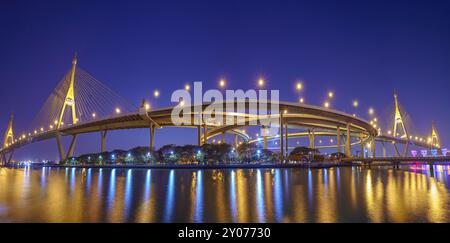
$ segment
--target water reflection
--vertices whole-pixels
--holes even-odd
[[[81,169],[33,168],[14,169],[0,168],[0,222],[7,222],[450,222],[450,178],[448,165],[434,165],[431,171],[428,165],[414,165],[397,169],[385,167],[362,168],[350,167],[323,169],[185,170],[109,169]]]

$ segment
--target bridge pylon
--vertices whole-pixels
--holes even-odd
[[[406,156],[409,144],[409,135],[406,127],[404,123],[404,118],[401,113],[398,100],[398,97],[396,93],[394,93],[394,97],[395,111],[394,119],[393,136],[407,139],[408,141],[405,146],[403,153],[403,156]]]
[[[13,114],[11,114],[8,125],[4,138],[3,143],[3,148],[5,148],[12,144],[14,140],[13,125],[13,121],[14,117]]]
[[[75,98],[74,85],[76,69],[77,61],[77,57],[76,53],[72,61],[72,69],[70,75],[70,77],[69,86],[65,96],[63,105],[61,110],[59,114],[59,119],[57,125],[57,129],[59,129],[62,123],[65,111],[67,107],[70,107],[72,112],[72,121],[75,125],[78,121],[76,111]]]
[[[431,147],[435,147],[439,148],[440,146],[440,142],[438,133],[436,129],[434,121],[432,123],[431,141]]]

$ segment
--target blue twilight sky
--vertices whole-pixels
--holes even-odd
[[[393,104],[392,92],[396,89],[417,133],[428,134],[434,119],[444,144],[448,144],[450,128],[449,98],[450,77],[450,1],[232,1],[199,1],[195,0],[173,1],[33,1],[1,0],[0,5],[0,111],[0,128],[6,129],[9,113],[14,111],[16,133],[23,131],[34,117],[50,93],[68,69],[74,52],[78,52],[80,66],[131,102],[138,104],[142,98],[150,99],[154,88],[161,90],[161,97],[151,102],[158,107],[170,105],[170,93],[188,82],[203,81],[207,88],[217,87],[218,79],[223,75],[228,81],[228,88],[254,89],[257,77],[263,75],[267,80],[267,89],[280,89],[282,100],[295,101],[300,97],[293,89],[295,79],[303,79],[305,88],[301,95],[307,103],[319,105],[323,103],[328,90],[334,90],[333,108],[367,117],[367,109],[373,105],[383,127],[390,125],[388,114]],[[108,138],[108,149],[129,147],[148,144],[148,130],[111,132]],[[157,146],[168,143],[196,143],[195,132],[187,129],[163,129],[156,134]],[[15,158],[56,158],[57,151],[55,141],[46,141],[21,150]],[[98,151],[100,138],[98,134],[82,136],[76,149],[76,154]],[[353,99],[360,100],[360,106],[356,112],[350,104]]]

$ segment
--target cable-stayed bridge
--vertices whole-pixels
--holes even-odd
[[[435,150],[439,150],[441,146],[437,131],[433,123],[430,134],[422,137],[410,135],[396,94],[394,96],[395,111],[393,116],[394,124],[391,130],[383,133],[375,121],[367,121],[352,115],[328,108],[289,102],[277,102],[277,110],[272,111],[270,101],[268,105],[271,116],[255,114],[249,111],[228,113],[224,112],[227,117],[234,119],[243,118],[245,122],[239,125],[212,121],[202,118],[198,124],[178,125],[173,122],[171,118],[173,107],[157,109],[152,109],[144,102],[138,107],[134,106],[91,75],[77,66],[77,57],[72,60],[72,67],[55,88],[46,101],[31,124],[31,129],[18,133],[14,133],[13,118],[11,114],[0,153],[0,159],[3,164],[9,163],[12,159],[14,151],[29,144],[55,138],[61,161],[65,160],[73,156],[78,135],[89,133],[100,133],[100,151],[105,153],[105,145],[108,131],[124,129],[149,129],[149,148],[154,150],[155,129],[161,129],[165,127],[178,126],[194,128],[198,130],[197,143],[201,145],[220,135],[220,142],[225,142],[226,136],[234,136],[234,146],[239,146],[239,140],[258,144],[265,149],[279,149],[282,158],[286,158],[289,150],[293,148],[289,143],[289,139],[305,137],[309,139],[309,148],[335,148],[337,152],[344,152],[347,158],[357,157],[361,159],[365,157],[376,158],[376,143],[381,144],[383,153],[382,157],[386,157],[386,146],[391,145],[395,148],[395,157],[399,158],[408,156],[412,146]],[[261,121],[275,118],[278,122],[279,134],[272,136],[263,133],[254,140],[244,130],[250,126],[265,127]],[[205,103],[196,107],[192,106],[193,111],[188,114],[192,121],[204,116],[209,104]],[[236,108],[240,103],[249,108],[254,101],[250,100],[229,100],[221,103],[224,109],[230,105]],[[330,145],[317,144],[317,137],[335,137],[334,144]],[[63,136],[69,136],[71,140],[70,146],[65,149],[61,141]],[[353,147],[360,147],[359,154],[355,156],[352,152]],[[273,140],[277,141],[275,148],[269,147],[268,143]],[[368,150],[370,154],[362,152]]]

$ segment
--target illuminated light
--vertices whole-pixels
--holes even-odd
[[[121,109],[120,108],[116,108],[115,110],[116,114],[120,114],[121,113]]]
[[[329,98],[333,98],[334,96],[334,94],[331,90],[329,93],[328,91],[328,96]]]
[[[373,125],[375,123],[372,121],[370,121],[370,124]]]
[[[330,143],[333,143],[335,141],[332,139],[330,139]]]
[[[418,156],[417,155],[417,150],[411,150],[411,155],[414,157]]]
[[[424,138],[419,138],[419,142],[420,140],[422,143],[423,139]]]
[[[182,108],[185,104],[184,100],[181,100],[179,104]]]
[[[324,104],[325,109],[326,108],[329,108],[330,104],[327,100]]]
[[[376,128],[377,128],[377,124],[373,124],[373,127]]]
[[[391,129],[390,131],[389,129],[388,134],[391,135],[392,133]]]
[[[96,116],[96,113],[94,113],[96,112],[92,113],[92,118],[94,118],[95,120]]]
[[[40,131],[43,132],[44,130],[43,126],[42,128],[41,126]]]
[[[222,88],[224,88],[226,84],[226,80],[225,79],[221,79],[219,82],[219,86]]]
[[[395,141],[392,141],[392,144],[395,144]]]
[[[418,137],[416,135],[415,140],[418,140]]]
[[[34,134],[37,134],[37,130],[34,130]]]
[[[372,119],[375,121],[373,122],[377,122],[377,118]]]
[[[190,89],[190,85],[188,84],[185,85],[185,90],[189,91]]]
[[[286,110],[284,110],[284,114],[287,114],[289,112]]]
[[[319,140],[319,143],[322,144],[322,140]]]
[[[353,108],[354,106],[355,108],[359,106],[359,102],[356,100],[354,100],[352,104],[353,104]]]
[[[303,84],[301,82],[297,82],[296,86],[296,90],[299,91],[301,91],[303,88]]]
[[[160,92],[157,90],[156,89],[153,93],[154,97],[157,98],[160,96]]]
[[[373,108],[369,108],[368,113],[371,115],[373,115],[375,111],[374,110]]]
[[[57,119],[56,121],[55,119],[54,124],[57,125],[58,123]]]
[[[51,128],[49,129],[53,129],[53,125],[48,126]]]
[[[356,114],[352,114],[353,117],[356,117]]]
[[[259,78],[258,81],[258,86],[263,87],[265,83],[265,80],[263,78]]]
[[[304,102],[304,98],[300,98],[299,101],[299,102],[303,104]]]

